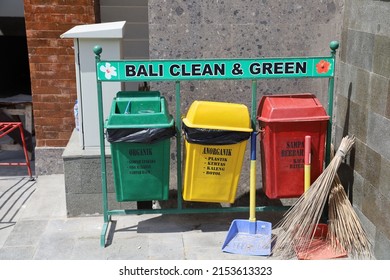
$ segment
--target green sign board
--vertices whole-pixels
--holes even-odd
[[[260,79],[283,78],[320,78],[333,77],[334,73],[334,58],[330,57],[311,57],[307,58],[273,58],[241,59],[218,59],[196,60],[163,60],[127,61],[123,60],[119,61],[100,61],[97,65],[97,72],[98,80],[103,81],[156,81],[169,80],[178,81],[182,80],[223,79]]]

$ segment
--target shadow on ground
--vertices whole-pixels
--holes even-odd
[[[193,202],[183,201],[183,208],[204,208],[206,213],[184,214],[179,212],[176,214],[162,214],[149,219],[140,221],[137,226],[124,227],[118,228],[116,220],[111,221],[108,236],[108,242],[113,239],[114,233],[125,232],[150,233],[165,233],[182,232],[198,230],[204,232],[211,232],[228,231],[233,220],[238,219],[249,219],[249,211],[207,213],[207,209],[214,208],[222,208],[221,203],[213,203]],[[275,206],[270,210],[264,209],[264,211],[256,211],[256,220],[271,222],[274,226],[282,217],[286,210],[280,200],[275,200],[268,199],[260,188],[257,192],[257,201],[256,206]],[[159,201],[160,207],[164,209],[177,207],[177,192],[171,190],[169,200],[165,201]],[[229,207],[249,207],[249,192],[236,199],[235,203]],[[275,211],[279,207],[279,211]]]

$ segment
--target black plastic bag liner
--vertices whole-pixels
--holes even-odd
[[[183,128],[186,140],[190,143],[206,145],[211,145],[215,144],[224,145],[235,144],[250,139],[251,132],[232,131],[226,130],[222,130],[199,128],[193,128],[187,127],[183,122]]]
[[[107,129],[107,138],[108,142],[113,143],[122,143],[120,142],[129,143],[144,143],[149,144],[170,138],[170,137],[175,136],[176,132],[175,125],[170,127],[162,128],[124,128],[112,129],[114,128]]]

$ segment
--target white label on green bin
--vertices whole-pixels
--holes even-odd
[[[97,64],[98,78],[101,81],[143,81],[166,80],[191,80],[214,79],[260,79],[279,78],[330,77],[334,77],[334,58],[330,57],[309,57],[307,58],[266,58],[244,59],[220,59],[198,60],[175,60],[119,61],[102,61]]]

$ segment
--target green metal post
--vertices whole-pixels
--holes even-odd
[[[328,87],[328,114],[330,118],[329,119],[327,130],[326,147],[325,161],[326,167],[330,162],[331,144],[332,138],[331,140],[333,121],[332,122],[333,112],[333,107],[334,99],[333,101],[334,91],[334,74],[333,76],[329,78]],[[336,51],[339,47],[339,43],[337,41],[334,41],[330,42],[331,55],[334,59],[334,64],[336,61]]]
[[[176,104],[176,130],[177,134],[176,139],[177,139],[176,143],[177,163],[177,207],[178,209],[182,209],[182,170],[181,165],[182,167],[181,145],[181,140],[182,136],[181,129],[181,107],[180,86],[180,82],[176,80],[175,84]]]
[[[104,126],[103,102],[102,97],[102,83],[97,78],[97,90],[98,108],[99,130],[100,141],[101,167],[102,196],[103,204],[103,210],[104,224],[101,233],[101,247],[105,247],[105,238],[110,218],[108,214],[107,188],[106,163],[105,149]],[[93,50],[95,54],[95,66],[100,60],[100,55],[102,52],[102,48],[99,46],[95,46]],[[96,69],[96,73],[98,73],[98,69]]]
[[[257,82],[256,80],[252,80],[252,90],[251,111],[252,128],[255,132],[256,128],[256,123],[257,105]]]

